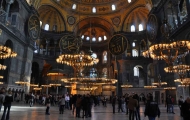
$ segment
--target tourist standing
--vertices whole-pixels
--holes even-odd
[[[188,97],[182,105],[181,109],[182,111],[183,119],[186,120],[190,120],[190,98]]]
[[[184,101],[182,96],[181,95],[178,101],[178,105],[180,109],[180,115],[182,118],[182,112],[181,108]]]
[[[116,101],[116,97],[115,95],[112,99],[112,104],[113,110],[113,114],[115,114],[115,107]]]
[[[130,95],[129,98],[128,106],[129,110],[129,120],[134,120],[134,116],[136,116],[137,117],[136,112],[136,107],[138,106],[138,102],[135,98],[134,100],[132,95]],[[137,118],[136,118],[136,119],[137,119]]]
[[[4,106],[4,110],[1,120],[4,120],[6,117],[6,120],[9,120],[10,113],[11,103],[13,102],[13,98],[12,93],[11,91],[8,91],[8,93],[5,97],[5,100],[3,104]]]
[[[59,110],[60,114],[63,114],[65,105],[65,96],[63,95],[61,99],[59,101]]]
[[[4,102],[5,96],[4,94],[5,90],[6,89],[1,89],[0,92],[0,111],[1,113],[1,109]]]
[[[50,102],[51,104],[50,96],[48,94],[45,101],[45,105],[47,106],[46,109],[46,113],[44,114],[49,115],[50,115],[49,108],[50,110]]]
[[[156,116],[160,117],[160,110],[158,106],[158,103],[154,101],[153,100],[153,96],[149,96],[149,100],[146,104],[145,109],[145,113],[144,113],[146,118],[147,115],[149,119],[150,120],[155,120]]]
[[[80,112],[81,108],[82,100],[80,95],[78,95],[76,101],[76,117],[79,117],[80,119]]]

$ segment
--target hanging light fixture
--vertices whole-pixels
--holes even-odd
[[[172,66],[172,63],[176,60],[177,56],[178,58],[182,58],[186,56],[189,52],[190,46],[190,41],[188,40],[179,40],[173,41],[175,40],[170,40],[170,35],[171,27],[167,21],[167,19],[165,17],[165,11],[164,13],[164,18],[163,23],[161,27],[161,32],[164,37],[164,39],[159,43],[154,44],[149,47],[148,50],[147,50],[142,53],[144,57],[150,57],[155,60],[163,60],[169,65],[167,66]]]
[[[4,59],[12,57],[16,57],[17,55],[17,53],[11,50],[11,48],[1,45],[0,46],[0,59]]]
[[[20,80],[15,82],[16,84],[24,86],[25,85],[30,85],[30,83],[26,81],[25,80],[25,75],[22,75]]]
[[[0,70],[4,70],[8,67],[7,66],[0,64]]]

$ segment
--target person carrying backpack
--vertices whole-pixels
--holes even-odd
[[[146,118],[147,115],[149,119],[150,120],[156,120],[154,119],[158,116],[159,119],[160,115],[160,110],[157,102],[153,101],[153,96],[149,96],[149,103],[148,101],[145,107],[145,113],[144,113]]]

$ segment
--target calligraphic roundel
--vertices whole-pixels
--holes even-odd
[[[74,52],[77,50],[78,50],[82,43],[80,43],[80,39],[79,41],[75,36],[71,35],[67,35],[63,36],[60,40],[59,45],[60,47],[63,51]]]
[[[30,38],[35,41],[36,40],[39,38],[40,34],[40,28],[41,30],[40,25],[40,21],[38,17],[39,16],[37,16],[33,14],[34,15],[31,15],[28,21],[28,33]]]
[[[154,14],[150,14],[148,18],[147,27],[147,32],[146,30],[147,34],[147,39],[151,42],[153,42],[155,39],[157,34],[158,28],[157,18]]]
[[[108,47],[108,48],[111,53],[111,54],[115,55],[119,55],[123,53],[124,51],[125,53],[125,49],[126,50],[128,45],[128,41],[126,37],[122,35],[118,34],[113,36],[112,37],[109,42]]]

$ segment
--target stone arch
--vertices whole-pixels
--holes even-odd
[[[121,29],[121,31],[127,31],[125,29],[129,24],[130,26],[132,21],[134,24],[134,22],[132,19],[134,18],[132,17],[137,17],[138,21],[135,22],[136,23],[140,24],[139,23],[140,21],[144,24],[142,25],[145,26],[147,21],[147,16],[149,11],[146,7],[146,6],[141,4],[141,5],[134,6],[125,16],[125,17],[121,26],[122,26]],[[141,12],[144,11],[146,11],[142,14],[141,14],[137,11],[135,11],[139,9],[144,9],[139,11]],[[131,20],[129,20],[129,18],[130,16],[131,18]],[[144,26],[144,29],[145,31],[146,28]]]
[[[73,29],[73,32],[77,35],[82,35],[84,32],[85,31],[89,28],[92,27],[98,28],[104,30],[107,34],[107,36],[111,36],[113,35],[115,31],[113,26],[110,22],[105,19],[98,17],[88,17],[90,18],[86,18],[82,19],[76,23],[76,24]]]
[[[17,0],[15,0],[10,6],[10,13],[17,12],[19,12],[19,7],[20,9],[19,5],[20,6]]]
[[[57,27],[57,32],[66,31],[66,23],[64,18],[59,10],[55,7],[51,5],[49,5],[45,4],[47,5],[42,5],[38,8],[38,12],[40,16],[40,21],[42,21],[42,27],[43,29],[45,24],[49,24],[49,31],[53,31],[53,26],[56,25]]]

